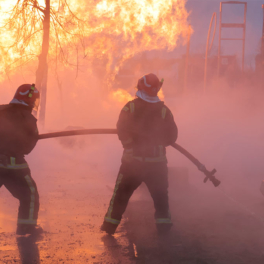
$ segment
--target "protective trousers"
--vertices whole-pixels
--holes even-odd
[[[156,223],[158,229],[162,226],[170,227],[172,224],[170,217],[169,207],[168,200],[168,171],[166,162],[158,162],[154,163],[135,161],[130,162],[123,162],[120,168],[115,187],[113,195],[107,212],[104,219],[104,226],[110,226],[109,228],[115,230],[117,227],[127,206],[129,200],[134,191],[138,188],[141,183],[144,182],[148,188],[154,202]]]
[[[10,164],[6,167],[4,169],[2,165],[0,168],[0,188],[3,184],[13,196],[18,199],[20,203],[18,213],[18,225],[36,225],[38,216],[39,206],[39,196],[38,191],[36,185],[34,181],[31,177],[31,174],[29,168],[20,168],[16,164],[16,168],[12,168]],[[24,163],[24,167],[28,166]]]

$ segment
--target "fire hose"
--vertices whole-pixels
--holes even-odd
[[[117,134],[117,130],[115,129],[83,129],[79,130],[74,130],[64,131],[54,132],[42,134],[39,135],[39,139],[44,139],[60,137],[79,135],[100,134]],[[205,176],[204,183],[205,183],[209,180],[212,182],[215,187],[219,186],[221,182],[213,175],[217,172],[214,168],[212,171],[208,171],[205,166],[201,163],[185,149],[176,143],[173,143],[171,146],[177,150],[185,156],[195,165],[196,165],[199,170],[204,173],[206,177]]]

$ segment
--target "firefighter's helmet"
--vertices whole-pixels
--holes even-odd
[[[20,86],[19,86],[17,90],[11,103],[20,103],[26,105],[35,110],[37,110],[39,105],[40,94],[38,90],[35,86],[35,84],[24,84]]]
[[[163,84],[164,79],[163,79],[160,81],[158,77],[154,74],[152,73],[150,73],[145,75],[138,80],[137,89],[145,91],[149,96],[157,96],[157,95]]]

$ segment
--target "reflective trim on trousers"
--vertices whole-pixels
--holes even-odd
[[[29,218],[27,219],[18,219],[18,224],[36,224],[37,222],[37,220],[32,218],[34,217],[35,202],[35,198],[36,190],[33,184],[30,176],[28,175],[26,175],[25,178],[30,189],[31,194],[30,197],[29,215]]]
[[[115,187],[113,195],[111,200],[110,203],[108,211],[107,216],[109,219],[112,219],[111,216],[113,210],[115,195],[116,197],[116,193],[119,187],[119,185],[123,177],[124,176],[120,173],[118,176]]]
[[[160,157],[156,157],[152,158],[148,157],[142,158],[144,157],[132,157],[135,159],[142,162],[144,161],[145,162],[166,162],[167,160],[166,156],[162,156]]]
[[[36,225],[37,224],[37,220],[22,219],[18,219],[17,225],[18,224],[29,224]]]
[[[7,164],[6,166],[0,163],[0,168],[9,169],[21,169],[28,168],[28,164],[26,163],[20,164],[16,164],[16,158],[14,157],[10,157],[10,164]]]
[[[156,220],[156,224],[171,224],[172,222],[170,218],[157,218]]]
[[[106,217],[103,219],[107,222],[118,225],[120,222],[119,220],[114,219],[107,217]]]
[[[25,175],[25,178],[29,186],[31,193],[30,207],[29,218],[30,220],[33,219],[34,212],[35,202],[35,193],[36,191],[34,186],[31,180],[31,178],[28,174],[26,177]]]
[[[6,166],[5,166],[2,164],[0,164],[0,168],[9,169],[23,169],[28,168],[28,164],[26,163],[22,164],[17,164],[13,165],[9,164]]]

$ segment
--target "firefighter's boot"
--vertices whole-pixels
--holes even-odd
[[[167,224],[163,223],[165,224],[156,224],[158,235],[164,235],[168,234],[171,229],[171,227],[174,225],[171,223],[165,223]]]
[[[104,221],[104,222],[101,227],[100,230],[105,232],[110,235],[113,235],[115,232],[118,225],[114,224]]]

